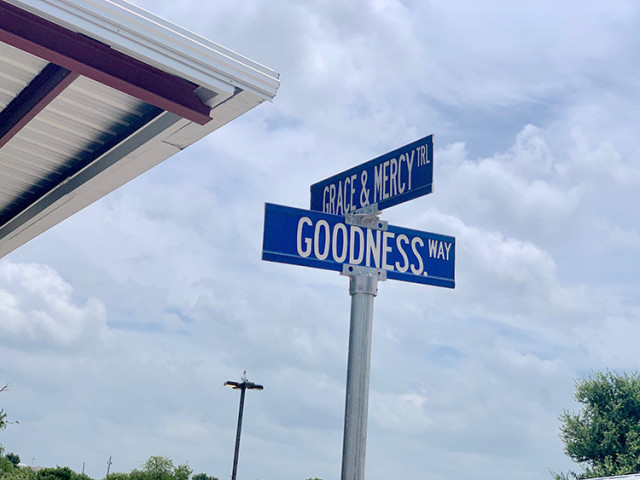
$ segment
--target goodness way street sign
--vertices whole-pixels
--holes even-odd
[[[363,267],[385,270],[387,278],[450,288],[455,288],[455,238],[448,236],[379,223],[380,229],[351,224],[348,217],[266,203],[262,258],[264,260],[338,271],[343,271],[344,266]]]

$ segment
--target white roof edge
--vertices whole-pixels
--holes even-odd
[[[77,31],[109,45],[115,49],[162,70],[186,79],[215,92],[223,91],[230,94],[237,88],[250,92],[264,100],[271,101],[276,94],[279,84],[279,74],[273,70],[184,29],[124,0],[4,0],[9,3],[73,31]]]

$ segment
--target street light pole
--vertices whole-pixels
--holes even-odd
[[[237,382],[229,381],[225,382],[224,386],[229,386],[235,389],[241,390],[240,403],[239,408],[237,428],[235,447],[231,480],[236,480],[237,466],[238,462],[240,441],[242,424],[245,396],[245,392],[247,389],[254,390],[263,390],[264,387],[248,381],[246,377],[246,369],[243,373],[242,382]]]
[[[244,403],[246,388],[240,387],[241,388],[239,409],[237,425],[237,429],[235,445],[233,464],[232,473],[232,480],[236,480],[237,466],[238,462],[240,442],[242,423],[243,413],[244,407]]]

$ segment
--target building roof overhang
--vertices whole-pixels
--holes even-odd
[[[0,0],[0,258],[79,210],[259,104],[273,99],[279,85],[277,73],[122,0]]]

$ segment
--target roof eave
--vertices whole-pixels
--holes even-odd
[[[179,76],[213,92],[231,95],[238,89],[245,90],[265,101],[272,101],[279,86],[279,76],[275,71],[197,35],[123,0],[94,0],[90,2],[83,0],[3,0],[62,26],[92,37],[124,53],[162,70]]]

